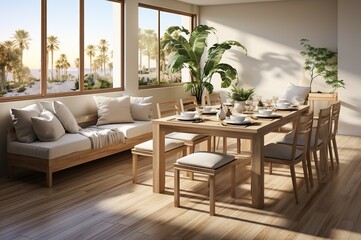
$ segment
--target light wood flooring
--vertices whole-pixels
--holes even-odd
[[[50,188],[43,187],[45,176],[40,173],[28,173],[14,180],[9,180],[4,178],[0,180],[0,239],[127,239],[361,239],[361,137],[338,136],[340,163],[331,173],[329,181],[319,186],[314,174],[315,185],[310,193],[306,193],[300,165],[297,169],[300,204],[295,204],[290,176],[288,168],[274,167],[274,175],[268,175],[265,168],[265,208],[261,210],[250,208],[250,165],[241,166],[238,173],[237,198],[232,200],[229,193],[229,175],[224,174],[217,181],[216,216],[209,216],[208,212],[207,183],[204,177],[197,175],[193,182],[183,176],[181,182],[181,208],[173,208],[173,182],[172,159],[168,161],[166,176],[166,194],[156,194],[152,192],[151,158],[143,158],[140,164],[140,184],[131,184],[131,154],[127,152],[59,172],[54,174],[54,186]]]

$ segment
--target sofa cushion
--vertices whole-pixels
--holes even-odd
[[[130,108],[130,96],[115,97],[93,96],[96,103],[97,107],[98,118],[97,125],[100,125],[116,123],[122,123],[126,122],[129,123],[134,121],[131,115]]]
[[[303,86],[299,86],[292,84],[290,84],[287,88],[285,94],[284,92],[283,98],[287,100],[287,102],[291,103],[292,104],[305,104],[305,102],[308,96],[308,94],[310,91],[310,87]]]
[[[66,107],[66,105],[59,101],[46,101],[44,102],[40,102],[43,108],[53,113],[60,121],[64,127],[66,131],[71,133],[75,133],[79,132],[80,127],[79,127],[75,118],[71,111]]]
[[[42,107],[38,104],[33,104],[26,107],[19,109],[10,109],[10,111],[16,133],[17,140],[21,142],[30,143],[36,140],[38,138],[37,137],[33,128],[31,120],[31,117],[37,117],[42,110]]]
[[[63,126],[56,116],[52,113],[50,111],[44,110],[44,111],[40,113],[38,117],[32,117],[31,119],[34,130],[39,140],[44,141],[54,141],[58,139],[64,135],[65,131]]]
[[[59,139],[55,141],[51,142],[47,142],[37,141],[30,143],[22,143],[17,141],[9,142],[8,141],[7,150],[10,153],[18,154],[20,153],[23,155],[44,159],[51,159],[66,155],[72,153],[80,151],[87,150],[91,149],[91,141],[86,137],[79,134],[73,134],[67,133]]]
[[[135,97],[131,96],[130,98],[131,108],[131,114],[134,120],[147,121],[152,119],[152,105],[153,96],[143,97]]]
[[[152,122],[150,121],[135,121],[132,123],[110,124],[99,126],[98,127],[98,128],[111,129],[117,128],[119,130],[124,133],[125,137],[127,138],[131,138],[136,137],[142,135],[146,133],[152,132]]]

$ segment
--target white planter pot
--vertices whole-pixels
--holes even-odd
[[[243,113],[241,112],[245,111],[245,109],[246,101],[234,101],[234,110],[239,113]]]

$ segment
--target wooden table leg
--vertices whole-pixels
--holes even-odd
[[[165,149],[165,132],[160,129],[160,125],[158,124],[153,124],[153,192],[157,193],[161,193],[165,191],[165,153],[164,155]]]
[[[261,134],[257,134],[252,138],[252,142],[253,150],[251,164],[251,186],[252,202],[252,206],[255,208],[263,208],[264,206],[264,167],[263,154],[264,140],[264,136]]]

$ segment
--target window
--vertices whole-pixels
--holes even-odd
[[[0,15],[0,101],[12,100],[16,97],[36,98],[45,96],[81,94],[102,91],[123,90],[123,0],[65,0],[61,1],[55,0],[13,0],[11,1],[3,1],[2,8],[7,10]]]
[[[140,88],[167,86],[178,84],[183,82],[190,81],[190,76],[186,69],[183,71],[176,73],[170,73],[167,69],[167,54],[159,47],[161,38],[168,27],[176,25],[177,26],[182,26],[190,31],[191,31],[193,24],[193,15],[154,7],[142,4],[140,4],[138,16],[139,16],[138,41],[138,79]]]

